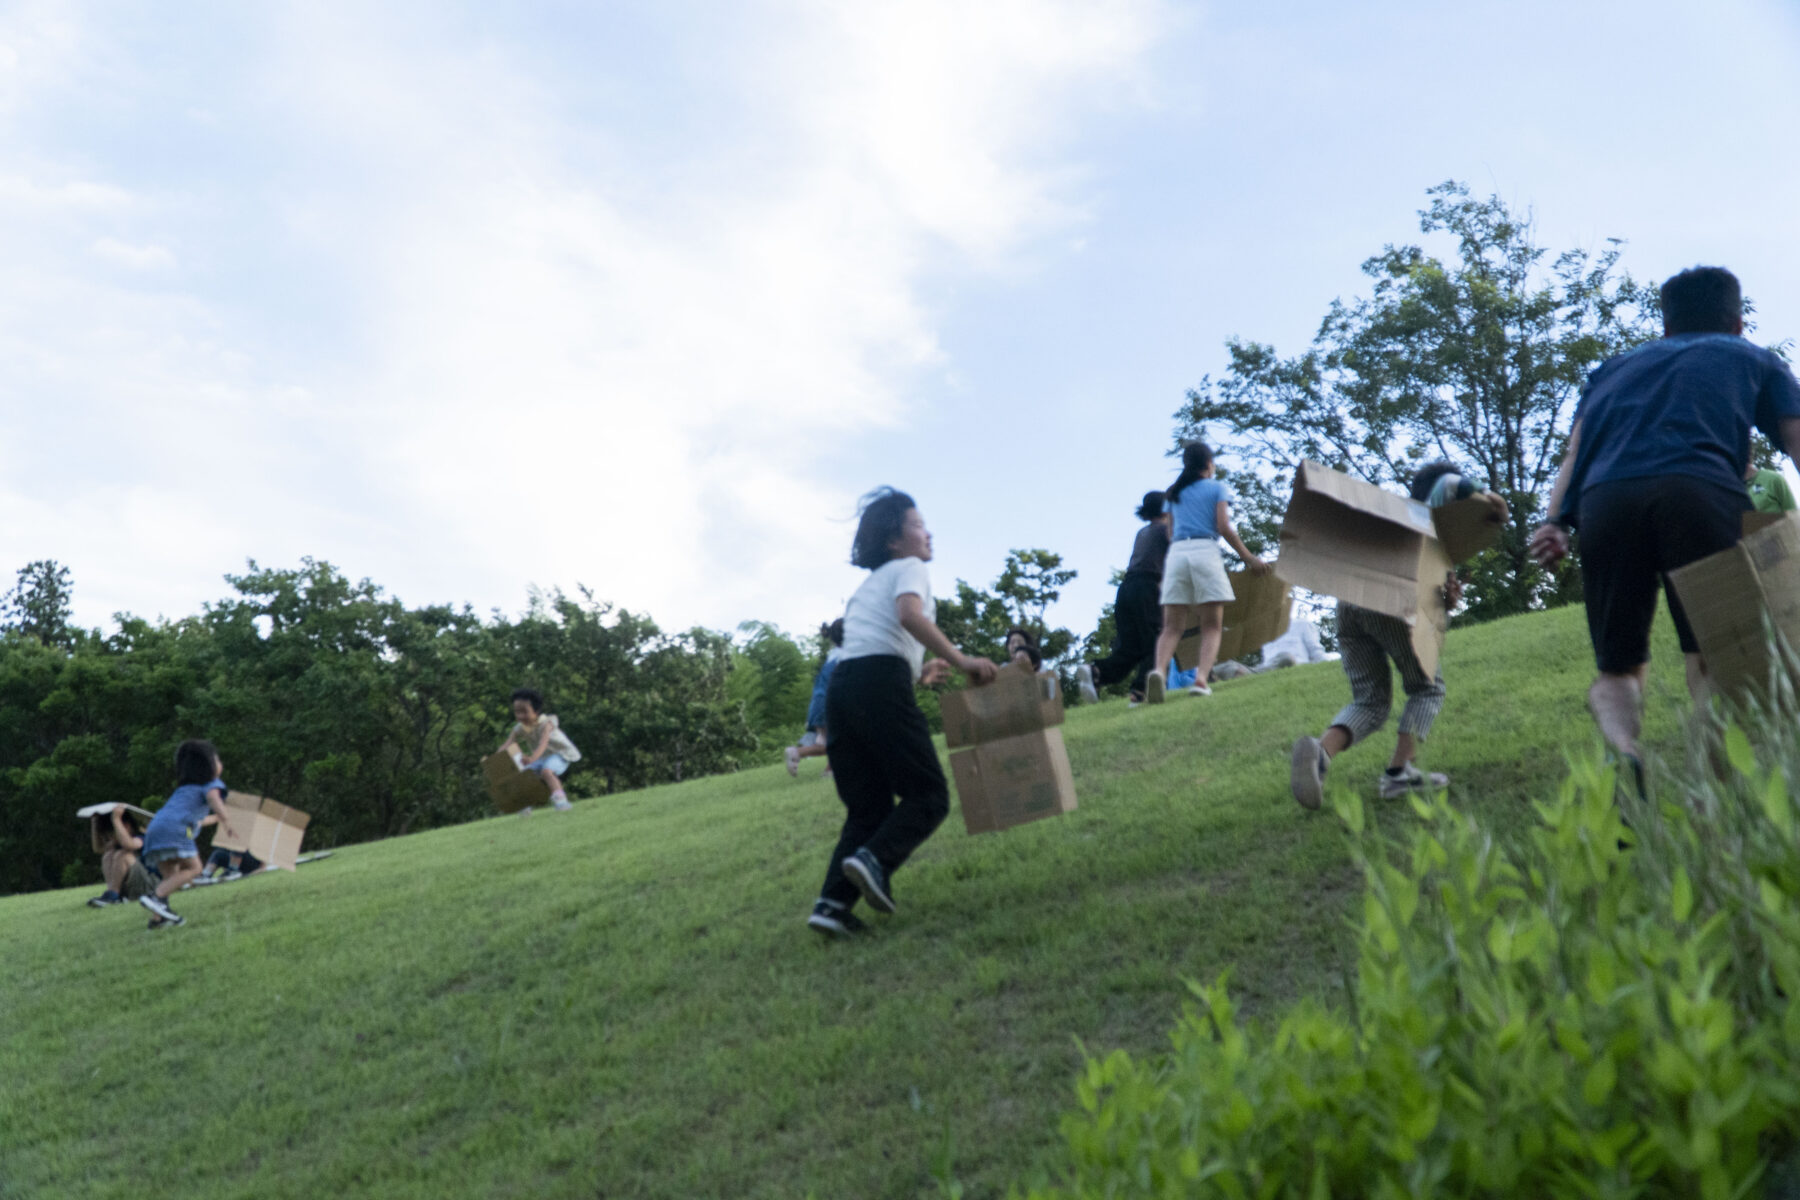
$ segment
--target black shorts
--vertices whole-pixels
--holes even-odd
[[[1659,583],[1666,589],[1668,606],[1683,652],[1696,653],[1699,648],[1675,592],[1667,583],[1667,572],[1736,545],[1742,538],[1742,514],[1751,507],[1745,491],[1687,476],[1659,476],[1603,483],[1583,491],[1579,505],[1580,560],[1588,625],[1600,672],[1627,674],[1649,660],[1649,639]]]

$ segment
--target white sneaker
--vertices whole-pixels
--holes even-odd
[[[797,777],[800,761],[799,748],[793,744],[785,748],[784,757],[787,772],[792,777]]]
[[[1100,699],[1094,680],[1093,670],[1089,664],[1084,663],[1078,666],[1075,673],[1079,691],[1084,703],[1098,703]]]
[[[553,807],[558,811],[572,811],[572,803],[567,799],[566,794],[560,792],[552,796],[551,800]]]
[[[1213,692],[1209,685],[1203,682],[1197,682],[1188,689],[1188,694],[1197,697],[1209,697],[1213,695]]]
[[[1323,779],[1330,761],[1318,739],[1303,735],[1295,741],[1291,752],[1290,783],[1292,794],[1301,807],[1310,810],[1319,809],[1323,798]]]
[[[1420,771],[1415,764],[1409,762],[1398,776],[1384,772],[1380,775],[1378,793],[1381,799],[1396,799],[1412,793],[1432,789],[1442,789],[1448,787],[1448,776],[1441,773],[1425,773]]]

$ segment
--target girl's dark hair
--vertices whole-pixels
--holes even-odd
[[[820,632],[833,646],[842,647],[844,639],[844,619],[840,617],[821,626]]]
[[[1445,475],[1461,473],[1457,465],[1447,460],[1437,460],[1420,468],[1414,475],[1409,488],[1410,498],[1421,503],[1428,501],[1432,490],[1437,481]]]
[[[210,782],[216,777],[215,762],[218,756],[214,745],[206,740],[192,739],[183,742],[178,746],[175,757],[175,769],[179,785],[202,785]]]
[[[1178,500],[1183,490],[1191,484],[1200,480],[1204,471],[1213,464],[1213,453],[1210,447],[1202,441],[1192,441],[1185,444],[1183,451],[1183,468],[1179,477],[1166,493],[1169,502]]]
[[[1141,503],[1136,512],[1138,519],[1148,522],[1158,519],[1164,512],[1165,496],[1162,491],[1152,491],[1145,494]]]
[[[1042,655],[1035,635],[1030,631],[1021,627],[1015,627],[1008,630],[1002,644],[1006,648],[1009,661],[1012,652],[1009,647],[1015,635],[1023,640],[1025,650],[1034,670],[1040,669],[1042,664]]]
[[[530,704],[536,714],[542,715],[545,710],[545,702],[542,693],[534,689],[528,688],[520,688],[513,691],[510,698],[514,702],[522,700]]]
[[[895,556],[890,544],[901,535],[906,513],[916,507],[914,500],[906,493],[884,486],[873,490],[862,497],[858,505],[859,522],[852,549],[851,564],[872,571],[884,565]]]

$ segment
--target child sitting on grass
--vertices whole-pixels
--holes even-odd
[[[549,789],[551,803],[558,811],[568,811],[573,807],[567,798],[560,777],[582,756],[572,741],[561,731],[558,717],[544,712],[544,696],[533,688],[519,688],[512,693],[511,701],[515,723],[498,749],[503,753],[516,743],[524,760],[520,769],[537,772]],[[530,807],[521,810],[521,815],[530,815]]]
[[[953,665],[978,685],[992,682],[997,668],[989,659],[964,654],[937,628],[927,566],[932,556],[931,537],[911,497],[888,487],[864,497],[850,562],[871,572],[846,606],[844,653],[826,697],[827,752],[846,817],[817,901],[808,920],[809,927],[829,937],[855,933],[863,927],[851,910],[860,897],[885,914],[896,911],[890,877],[949,815],[949,791],[927,721],[915,701],[915,681],[931,686],[947,679]],[[922,662],[927,649],[939,657],[929,664]]]
[[[108,814],[96,814],[90,818],[90,836],[93,849],[101,855],[105,891],[87,901],[88,906],[99,908],[136,900],[155,889],[155,878],[141,862],[138,854],[144,843],[134,818],[122,807],[116,807]]]
[[[844,635],[844,619],[840,617],[821,627],[820,634],[831,646],[815,678],[806,721],[806,729],[800,742],[786,748],[784,756],[788,774],[797,777],[800,759],[806,757],[826,755],[827,735],[825,724],[825,704],[829,681],[842,654]],[[830,770],[828,766],[824,777],[830,777]]]
[[[222,779],[223,764],[212,744],[203,740],[187,740],[178,747],[175,762],[178,786],[150,822],[143,837],[143,860],[162,877],[155,889],[139,898],[139,903],[151,912],[150,929],[182,925],[186,921],[166,903],[169,897],[200,874],[201,862],[195,840],[202,826],[216,821],[229,832],[231,828],[224,803],[227,788]]]

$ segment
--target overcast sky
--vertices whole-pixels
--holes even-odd
[[[1129,551],[1138,495],[1170,480],[1171,415],[1235,333],[1299,351],[1331,300],[1361,290],[1360,262],[1389,242],[1414,241],[1425,188],[1451,177],[1531,211],[1552,250],[1629,239],[1624,265],[1650,280],[1699,262],[1731,265],[1759,304],[1762,340],[1800,335],[1800,6],[1778,1],[1164,4],[1146,0],[854,3],[17,3],[0,10],[0,574],[47,556],[73,569],[79,621],[109,628],[114,611],[180,617],[225,594],[224,573],[322,558],[415,604],[444,601],[521,610],[529,588],[580,585],[674,627],[767,618],[801,631],[836,613],[860,577],[846,564],[855,496],[881,482],[914,492],[937,539],[936,589],[993,579],[1009,547],[1050,547],[1082,573],[1052,618],[1086,633]]]

